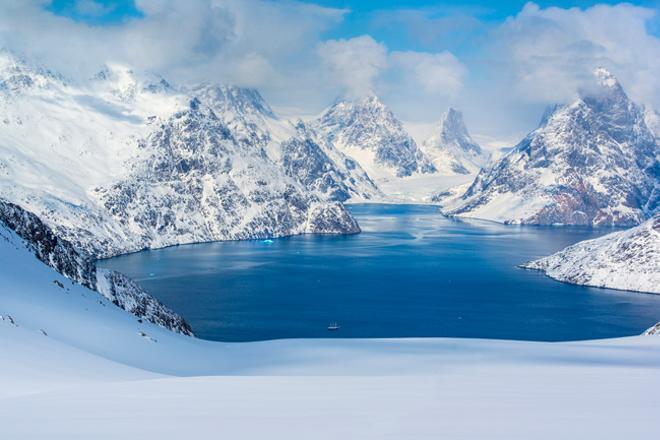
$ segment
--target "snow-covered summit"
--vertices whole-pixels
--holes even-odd
[[[576,284],[660,294],[660,213],[638,226],[625,231],[615,232],[596,239],[580,242],[550,256],[524,264],[524,268],[540,270],[555,279]]]
[[[104,93],[112,95],[121,101],[133,101],[140,93],[159,94],[176,93],[171,84],[165,79],[159,75],[148,72],[137,72],[129,66],[118,63],[106,63],[101,70],[94,75],[90,83],[95,92],[103,94]]]
[[[271,108],[256,89],[203,84],[193,88],[191,93],[205,105],[227,126],[236,140],[252,149],[261,148],[265,151],[269,158],[282,168],[287,176],[302,184],[309,192],[317,194],[332,201],[369,200],[380,197],[381,193],[365,171],[354,161],[342,153],[330,142],[325,139],[311,126],[300,121],[290,121],[280,118]]]
[[[422,145],[423,150],[432,160],[434,165],[441,174],[451,175],[458,174],[472,174],[477,172],[488,162],[488,155],[484,153],[479,145],[470,136],[464,122],[462,112],[450,107],[442,116],[432,135]]]
[[[192,94],[199,98],[203,102],[216,111],[227,112],[234,112],[243,116],[259,114],[267,117],[276,118],[275,113],[261,95],[258,90],[251,88],[247,88],[203,83],[192,88]]]
[[[32,65],[15,53],[7,49],[0,48],[0,93],[18,93],[27,91],[34,88],[39,89],[44,89],[54,85],[63,85],[65,81],[64,77],[43,67]]]
[[[343,201],[356,201],[377,200],[383,198],[381,191],[357,162],[350,158],[321,136],[312,127],[299,120],[294,123],[295,133],[291,137],[280,143],[279,160],[286,173],[304,184],[309,190],[323,194],[330,200]]]
[[[377,96],[371,95],[360,99],[339,101],[327,109],[312,125],[340,150],[355,160],[374,178],[384,175],[402,177],[417,173],[431,173],[436,171],[432,163],[418,147],[413,139],[406,131],[403,125]]]
[[[512,151],[480,173],[466,192],[457,198],[442,201],[447,214],[490,219],[507,223],[613,225],[634,225],[640,223],[657,211],[660,174],[657,140],[647,127],[642,110],[629,99],[614,76],[598,68],[593,86],[582,90],[579,97],[571,104],[557,107],[545,117],[540,126],[519,143]]]

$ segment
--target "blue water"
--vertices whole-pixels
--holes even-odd
[[[225,341],[245,341],[281,338],[320,337],[392,337],[435,336],[492,338],[555,341],[612,337],[638,334],[660,319],[660,296],[575,286],[554,281],[537,272],[518,269],[516,265],[531,259],[549,254],[575,242],[598,236],[611,231],[598,229],[506,226],[487,222],[444,219],[434,207],[414,205],[357,205],[350,208],[364,230],[361,234],[349,236],[300,236],[280,239],[188,245],[133,254],[102,261],[99,265],[120,271],[133,278],[154,296],[187,319],[200,338]],[[342,327],[338,332],[328,332],[327,325],[336,320]]]

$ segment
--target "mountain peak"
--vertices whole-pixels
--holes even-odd
[[[480,147],[470,136],[463,120],[462,112],[450,107],[441,117],[439,124],[431,137],[424,142],[423,146],[428,155],[433,158],[434,165],[442,172],[446,174],[468,174],[475,172],[485,164],[486,158]]]
[[[223,111],[235,111],[243,115],[250,114],[256,114],[272,118],[276,118],[275,113],[261,95],[257,89],[251,88],[203,83],[193,88],[193,93],[197,96],[206,104],[215,109],[219,109]]]
[[[54,72],[34,64],[28,63],[23,57],[12,51],[4,48],[0,48],[0,90],[4,90],[14,92],[28,89],[32,87],[43,88],[51,86],[56,83],[66,83],[65,79],[60,75]]]
[[[629,101],[625,92],[616,77],[610,71],[603,67],[598,67],[593,72],[595,81],[581,88],[579,92],[581,99],[590,106],[602,110],[614,106],[619,106],[626,107]]]
[[[367,172],[391,174],[399,177],[408,176],[414,173],[431,173],[436,171],[428,159],[418,148],[415,142],[405,129],[402,123],[376,95],[368,95],[354,100],[340,100],[323,112],[314,125],[319,132],[325,135],[327,139],[341,149],[352,150],[368,150],[374,153],[373,158],[362,158],[362,162],[358,161]]]
[[[163,78],[159,75],[148,72],[137,72],[129,66],[121,63],[108,62],[103,65],[103,68],[92,77],[92,81],[97,86],[104,88],[108,88],[111,92],[124,99],[133,99],[141,90],[156,93],[166,92],[172,90],[172,86]]]
[[[370,106],[385,107],[384,103],[382,101],[377,95],[373,94],[364,97],[360,100],[360,104]]]
[[[451,107],[442,115],[440,122],[440,131],[445,132],[449,131],[456,132],[467,135],[467,130],[464,123],[463,118],[462,112]]]

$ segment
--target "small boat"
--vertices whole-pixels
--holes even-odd
[[[333,322],[327,327],[328,331],[336,331],[340,329],[341,327],[337,322]]]

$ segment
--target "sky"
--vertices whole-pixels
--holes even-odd
[[[660,108],[660,0],[643,0],[626,3],[586,1],[490,1],[373,0],[361,1],[333,0],[298,1],[290,0],[22,0],[0,0],[0,46],[34,59],[73,78],[88,78],[106,62],[120,63],[161,74],[171,81],[184,84],[206,81],[258,88],[269,102],[286,114],[314,115],[339,98],[376,94],[405,122],[428,131],[450,105],[463,111],[470,132],[504,144],[514,142],[535,127],[547,105],[572,101],[580,88],[593,81],[592,70],[601,65],[613,71],[635,102]]]

